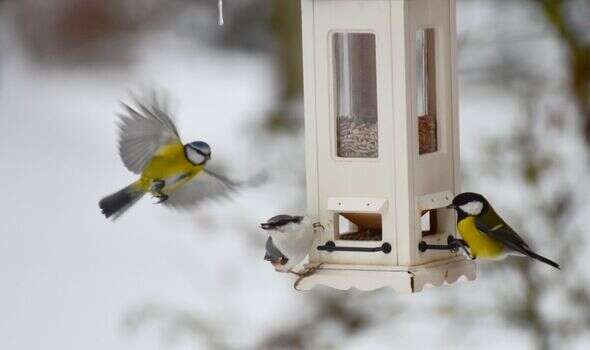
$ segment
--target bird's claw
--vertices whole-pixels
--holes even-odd
[[[471,260],[475,260],[476,258],[471,252],[468,248],[470,247],[462,240],[460,240],[460,246],[463,251],[467,257]]]
[[[160,194],[158,195],[153,195],[153,198],[157,198],[158,200],[153,204],[160,204],[166,201],[169,197],[168,195],[164,194]]]
[[[152,198],[156,198],[159,200],[153,204],[159,204],[166,201],[167,200],[169,196],[166,194],[162,192],[162,191],[165,186],[165,181],[161,180],[153,180],[152,183],[152,191],[151,189],[152,195],[153,193]]]
[[[300,272],[292,271],[294,270],[289,270],[289,273],[291,273],[301,278],[307,277],[308,276],[314,273],[317,269],[317,267],[313,267]]]
[[[472,260],[475,260],[476,257],[472,255],[469,249],[469,247],[465,240],[455,238],[451,236],[450,235],[448,244],[454,246],[451,250],[451,252],[456,252],[461,248],[467,257],[468,257]]]

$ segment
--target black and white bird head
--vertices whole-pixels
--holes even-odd
[[[314,231],[311,219],[305,216],[277,215],[259,226],[270,234],[266,243],[266,249],[265,260],[270,261],[276,270],[282,272],[287,272],[302,261],[307,255],[311,247],[314,240]]]
[[[303,216],[296,216],[286,215],[278,215],[271,218],[266,222],[260,225],[263,230],[268,230],[277,231],[283,233],[287,233],[298,229],[299,224],[300,225],[304,218]]]
[[[489,205],[487,201],[481,194],[470,192],[466,192],[458,195],[453,199],[452,204],[446,208],[458,210],[457,211],[461,214],[468,216],[477,216],[481,214]]]
[[[204,165],[207,161],[211,159],[211,149],[209,145],[205,142],[201,141],[196,141],[186,144],[184,147],[186,158],[194,165]]]

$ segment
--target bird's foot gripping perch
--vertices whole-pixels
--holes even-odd
[[[422,252],[429,250],[447,250],[452,252],[456,252],[461,248],[467,256],[473,261],[476,257],[472,255],[466,242],[462,239],[458,239],[450,235],[447,240],[447,245],[433,245],[429,244],[424,241],[421,241],[418,246],[418,249]]]
[[[465,254],[467,256],[472,260],[474,260],[477,258],[473,255],[472,255],[468,245],[465,240],[461,239],[457,239],[451,236],[449,238],[449,244],[458,244]]]
[[[153,195],[153,198],[157,198],[159,200],[153,204],[159,204],[165,202],[169,197],[168,195],[162,192],[162,191],[165,186],[165,181],[161,180],[156,180],[152,181],[152,186],[151,191]]]
[[[289,273],[295,274],[299,278],[295,281],[294,286],[293,286],[295,290],[300,290],[297,288],[299,284],[303,279],[312,275],[317,272],[317,270],[323,265],[321,264],[315,266],[309,267],[299,272],[294,271],[289,269]]]
[[[153,204],[160,204],[166,201],[169,197],[169,196],[165,194],[161,194],[153,197],[159,199]]]

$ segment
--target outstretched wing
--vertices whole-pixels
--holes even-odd
[[[241,185],[240,183],[230,180],[224,176],[207,169],[206,168],[187,183],[170,194],[168,199],[162,203],[170,207],[181,208],[188,208],[195,207],[207,200],[211,200],[229,198],[238,190]]]
[[[525,254],[531,251],[530,249],[525,241],[508,225],[490,208],[489,212],[482,216],[475,218],[475,224],[477,229],[481,232],[502,243],[507,247],[515,251]]]
[[[135,107],[122,103],[126,113],[118,114],[120,118],[119,129],[119,150],[120,156],[125,166],[131,171],[135,173],[140,174],[156,152],[163,146],[175,143],[182,145],[180,139],[178,132],[173,120],[168,111],[167,105],[163,98],[159,98],[155,92],[151,92],[151,97],[144,102],[133,96]]]

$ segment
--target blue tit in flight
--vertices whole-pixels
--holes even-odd
[[[170,207],[185,208],[199,204],[208,199],[227,197],[240,185],[204,167],[211,158],[211,148],[206,142],[200,141],[191,142],[183,145],[173,119],[164,100],[159,98],[154,91],[148,101],[141,101],[134,96],[135,107],[123,103],[124,113],[118,115],[120,119],[119,128],[119,154],[124,164],[130,171],[139,175],[139,179],[121,190],[103,198],[99,202],[100,209],[107,218],[118,218],[145,194],[149,193],[158,199],[158,203],[162,203]]]
[[[496,213],[488,201],[482,195],[475,193],[467,192],[458,195],[453,199],[452,204],[447,207],[456,210],[457,214],[457,229],[463,240],[459,243],[466,245],[472,258],[493,259],[501,259],[508,255],[526,256],[537,260],[559,269],[560,265],[532,251],[527,243]]]
[[[276,271],[292,273],[301,277],[310,275],[313,271],[306,271],[301,273],[291,270],[297,265],[308,255],[314,241],[314,227],[318,224],[312,224],[312,220],[306,216],[277,215],[271,218],[267,222],[260,224],[261,228],[270,234],[266,242],[266,253],[264,259],[272,264]]]

